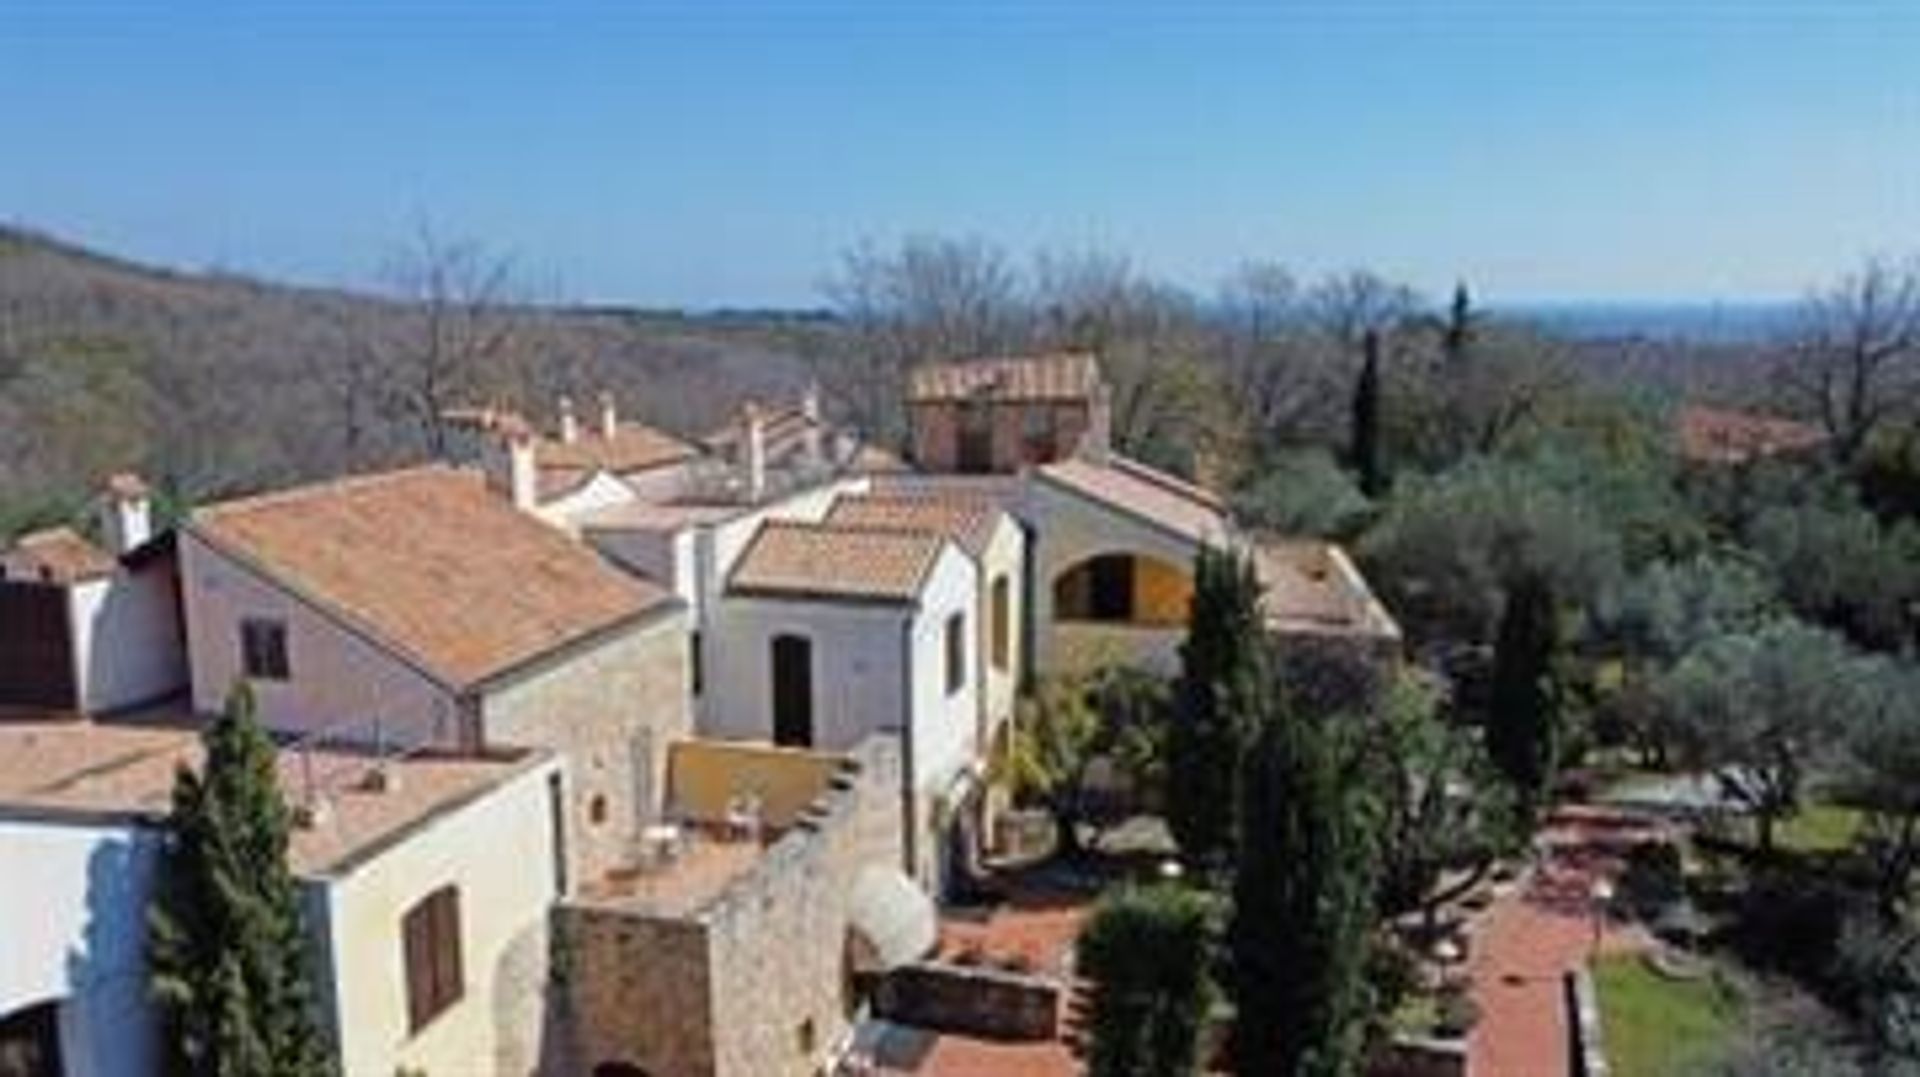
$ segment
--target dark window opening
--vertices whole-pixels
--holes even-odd
[[[947,618],[945,629],[946,685],[947,694],[951,695],[958,692],[964,684],[966,663],[965,626],[963,614],[955,613]]]
[[[992,413],[988,407],[979,403],[965,403],[960,406],[958,421],[956,463],[957,470],[963,473],[989,473],[993,467],[992,436]]]
[[[1023,414],[1023,458],[1030,463],[1045,463],[1054,461],[1059,455],[1056,416],[1051,406],[1043,403],[1027,404]]]
[[[458,890],[451,886],[445,886],[428,895],[408,910],[403,919],[404,958],[410,1030],[416,1033],[461,999],[464,989],[462,965],[460,916]]]
[[[58,1003],[50,1001],[27,1007],[0,1019],[0,1077],[60,1077],[65,1071],[61,1053],[58,1023]]]
[[[690,690],[692,695],[697,697],[702,694],[704,681],[702,635],[699,631],[692,631],[689,636],[689,651],[688,655]]]
[[[782,635],[774,638],[771,645],[773,710],[773,732],[776,745],[794,747],[811,747],[813,743],[813,718],[811,641],[804,636]]]
[[[1011,581],[1003,574],[994,580],[990,594],[991,620],[991,657],[995,670],[1008,671],[1010,664],[1011,632]]]
[[[290,675],[286,625],[282,620],[261,618],[245,618],[240,624],[243,671],[247,678],[257,680],[286,681]]]
[[[1055,586],[1055,617],[1062,620],[1127,622],[1134,619],[1135,561],[1128,555],[1101,555],[1082,563],[1061,576]]]
[[[563,895],[567,892],[568,880],[566,862],[566,810],[562,777],[557,773],[549,776],[548,787],[551,839],[552,843],[555,892]]]

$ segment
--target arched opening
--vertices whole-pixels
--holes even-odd
[[[593,1077],[649,1077],[647,1070],[635,1064],[622,1061],[608,1061],[597,1064],[591,1072]]]
[[[0,1018],[0,1075],[7,1077],[60,1077],[65,1072],[60,1049],[57,1001],[48,1001],[20,1009]]]
[[[1087,558],[1064,571],[1055,580],[1053,588],[1054,620],[1062,622],[1081,622],[1173,628],[1186,624],[1192,592],[1191,576],[1184,569],[1158,559],[1134,554],[1110,553]]]
[[[776,745],[805,748],[813,746],[812,648],[810,639],[801,635],[784,634],[775,637],[771,643],[773,738]]]

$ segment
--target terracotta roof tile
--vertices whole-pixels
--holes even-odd
[[[984,398],[1003,402],[1082,400],[1093,394],[1101,378],[1096,357],[1085,353],[1058,353],[1038,356],[976,359],[964,362],[923,364],[910,371],[907,397],[910,403]]]
[[[12,548],[0,554],[0,573],[10,578],[33,580],[64,585],[113,574],[116,560],[104,550],[68,527],[63,526],[29,533],[19,537]]]
[[[1815,449],[1827,442],[1827,435],[1817,427],[1801,422],[1753,413],[1688,404],[1679,409],[1676,419],[1681,454],[1685,459],[1700,463],[1728,464]]]
[[[487,492],[479,472],[432,466],[321,484],[213,506],[194,514],[191,530],[217,549],[238,558],[343,618],[454,686],[468,686],[672,600],[667,592],[613,569],[586,547]]]
[[[684,461],[700,454],[696,447],[667,432],[640,423],[620,422],[611,438],[603,436],[597,428],[583,424],[572,442],[550,437],[540,439],[535,446],[535,459],[539,469],[584,470],[598,469],[617,474],[637,472]]]
[[[909,602],[917,597],[946,540],[934,532],[775,521],[763,525],[732,571],[729,588],[733,593],[896,602]]]
[[[977,558],[984,553],[992,537],[1001,513],[992,500],[978,495],[926,493],[842,495],[835,500],[826,518],[827,524],[890,530],[930,531],[952,540],[966,552]]]
[[[1214,543],[1224,540],[1227,533],[1226,511],[1218,497],[1184,480],[1114,453],[1103,463],[1077,456],[1043,466],[1035,473],[1041,478],[1155,524],[1197,543]]]
[[[167,814],[177,766],[199,767],[203,754],[195,720],[143,718],[136,722],[96,722],[67,715],[37,714],[0,721],[0,810],[53,816],[159,818]],[[313,748],[304,759],[287,747],[278,752],[278,781],[287,804],[300,805],[311,788],[324,796],[327,812],[312,826],[295,826],[290,836],[289,865],[298,875],[324,875],[358,856],[398,838],[436,813],[488,790],[543,758],[535,752],[512,757],[428,754],[382,759],[350,747]],[[376,792],[363,779],[378,764],[399,778]]]
[[[1323,541],[1264,539],[1251,550],[1262,592],[1264,614],[1269,626],[1279,632],[1319,635],[1361,635],[1397,640],[1400,630],[1338,546]]]

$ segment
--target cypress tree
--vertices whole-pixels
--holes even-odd
[[[1380,442],[1380,339],[1377,331],[1368,330],[1363,339],[1364,358],[1353,396],[1350,453],[1361,491],[1370,498],[1377,497],[1384,489]]]
[[[252,695],[243,683],[230,696],[224,711],[203,733],[204,764],[198,773],[183,765],[176,774],[166,843],[161,857],[159,882],[149,917],[153,987],[166,1023],[169,1072],[200,1077],[314,1077],[332,1072],[327,1046],[315,1023],[308,941],[303,927],[296,884],[287,865],[290,819],[277,783],[274,747],[255,719]]]
[[[1259,586],[1250,558],[1239,552],[1205,549],[1196,557],[1189,630],[1181,649],[1181,672],[1175,687],[1175,714],[1168,738],[1168,823],[1189,867],[1206,875],[1216,875],[1231,865],[1235,840],[1235,814],[1240,762],[1256,715],[1254,709],[1268,673]]]
[[[1231,993],[1236,1006],[1231,1048],[1236,1072],[1284,1077],[1348,1077],[1359,1068],[1372,1001],[1366,966],[1373,928],[1378,851],[1373,836],[1365,782],[1356,780],[1353,753],[1340,717],[1317,718],[1289,713],[1283,693],[1273,692],[1267,705],[1270,715],[1248,757],[1241,797],[1243,839],[1234,886],[1234,913],[1229,933]]]
[[[1457,370],[1464,362],[1472,337],[1472,323],[1474,319],[1469,291],[1465,281],[1456,284],[1442,335],[1442,349],[1447,368]]]
[[[1551,587],[1538,573],[1526,573],[1510,587],[1497,633],[1486,735],[1489,756],[1516,790],[1523,813],[1530,818],[1543,805],[1556,765],[1559,738],[1557,704],[1553,667],[1559,643],[1556,609]]]
[[[1205,1023],[1216,992],[1211,976],[1215,938],[1213,898],[1206,893],[1174,885],[1122,889],[1103,899],[1077,941],[1077,966],[1091,983],[1089,1073],[1094,1077],[1186,1077],[1196,1072]]]

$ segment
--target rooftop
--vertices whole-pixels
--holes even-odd
[[[0,577],[58,584],[69,584],[112,574],[116,566],[116,560],[104,550],[69,527],[61,526],[28,533],[19,537],[12,547],[0,553]]]
[[[168,812],[176,768],[199,766],[203,753],[194,721],[171,715],[107,723],[54,712],[0,717],[0,815],[83,822],[103,819],[157,821]],[[313,824],[294,827],[288,854],[295,873],[312,878],[337,873],[440,813],[466,803],[545,758],[535,752],[482,757],[422,755],[393,759],[346,747],[326,747],[306,752],[282,748],[277,775],[289,805],[307,803],[310,790],[321,790],[326,809]],[[377,790],[366,776],[381,768],[392,778]]]
[[[1696,463],[1733,464],[1779,455],[1813,450],[1825,444],[1829,438],[1820,428],[1803,422],[1747,412],[1696,405],[1684,405],[1677,413],[1676,420],[1681,456]]]
[[[1211,492],[1177,477],[1116,453],[1099,462],[1083,457],[1072,457],[1040,467],[1035,475],[1092,500],[1111,506],[1196,543],[1218,543],[1227,535],[1227,516],[1224,504]]]
[[[923,364],[910,370],[907,394],[908,403],[982,399],[1007,402],[1082,401],[1094,395],[1101,381],[1097,357],[1086,353],[1056,353],[1035,356],[987,358],[959,362]]]
[[[193,514],[190,531],[211,546],[268,576],[456,688],[470,686],[673,601],[666,591],[612,568],[586,547],[487,492],[480,473],[436,465],[313,485],[213,506]]]
[[[825,521],[828,525],[907,531],[935,532],[953,541],[972,556],[979,557],[991,541],[1001,512],[987,496],[961,492],[929,493],[851,494],[839,496],[831,507]]]
[[[762,526],[735,566],[728,587],[735,594],[908,603],[918,596],[946,540],[936,532],[839,525],[770,521]]]
[[[1399,627],[1371,591],[1363,577],[1337,545],[1319,541],[1267,539],[1252,548],[1256,573],[1263,590],[1263,605],[1268,626],[1278,632],[1305,635],[1375,636],[1387,640],[1398,639]]]

